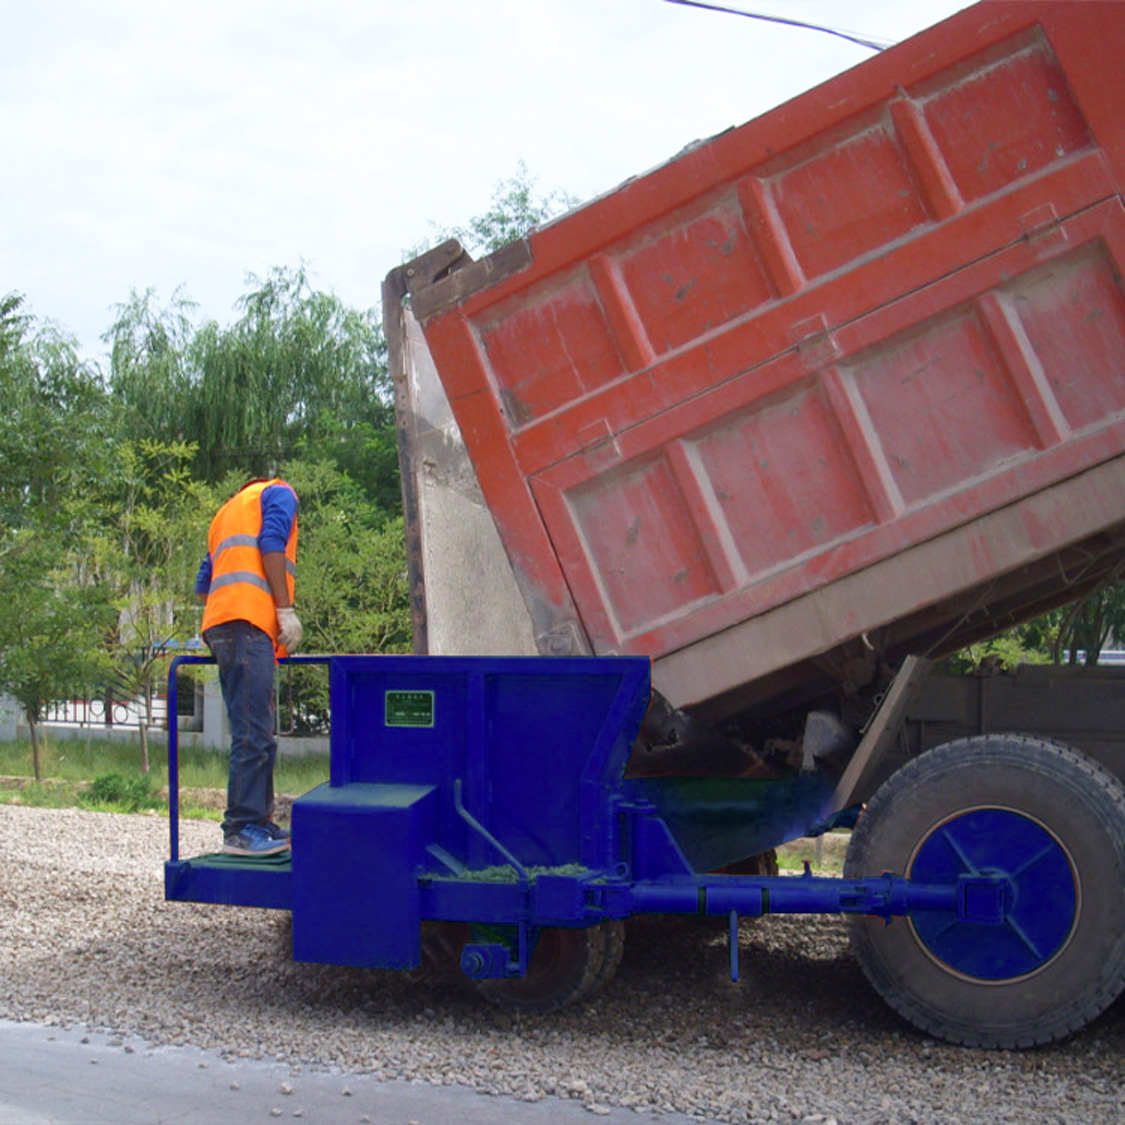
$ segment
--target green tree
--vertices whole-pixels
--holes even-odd
[[[199,621],[191,591],[211,508],[216,505],[212,488],[190,479],[188,470],[195,448],[185,443],[165,443],[143,439],[139,443],[123,442],[117,450],[117,490],[105,503],[106,519],[92,555],[101,580],[110,590],[117,613],[116,624],[107,640],[112,669],[110,690],[119,697],[138,702],[142,770],[149,771],[147,732],[153,721],[153,699],[164,681],[166,652],[195,635]]]
[[[79,359],[76,342],[50,324],[38,325],[21,311],[22,298],[14,294],[0,300],[0,473],[0,550],[4,535],[29,524],[71,525],[76,531],[79,510],[92,514],[81,500],[107,472],[116,431],[116,417],[98,375]]]
[[[103,639],[113,627],[114,611],[103,586],[86,580],[77,553],[60,530],[23,528],[14,534],[0,566],[0,690],[15,699],[23,711],[31,734],[34,777],[41,781],[39,723],[48,704],[84,693],[88,685],[98,682],[108,672],[108,655]]]
[[[359,488],[363,500],[373,505],[380,512],[393,515],[401,512],[402,503],[397,440],[393,407],[389,401],[382,401],[378,408],[383,416],[378,420],[346,420],[324,410],[315,431],[298,440],[295,457],[301,460],[327,462],[348,476]]]
[[[323,652],[409,652],[411,639],[403,529],[401,517],[384,518],[360,496],[349,478],[325,462],[296,462],[286,466],[286,477],[300,494],[301,573],[299,600],[304,620],[308,621],[305,644]]]
[[[578,198],[561,191],[537,193],[535,180],[521,159],[514,174],[494,186],[489,206],[484,212],[469,219],[466,224],[449,227],[431,223],[432,235],[404,254],[407,261],[449,238],[456,238],[471,255],[478,257],[491,253],[523,237],[534,228],[544,224],[581,202]]]
[[[414,258],[449,238],[455,238],[473,256],[479,258],[523,237],[532,229],[542,225],[581,202],[577,197],[561,191],[536,194],[535,179],[521,159],[513,175],[495,184],[487,210],[473,217],[463,225],[450,227],[431,222],[431,235],[403,254],[404,261]]]
[[[1111,581],[1063,608],[1049,612],[966,648],[945,660],[946,667],[955,672],[972,672],[988,667],[1010,670],[1021,664],[1059,663],[1097,665],[1105,646],[1125,640],[1125,584]]]
[[[1103,650],[1111,641],[1120,642],[1125,639],[1125,583],[1119,582],[1102,586],[1069,607],[1050,616],[1056,628],[1052,654],[1056,663],[1064,659],[1072,665],[1081,662],[1091,666],[1097,664]]]
[[[949,671],[968,674],[986,669],[1010,671],[1023,664],[1043,664],[1051,662],[1050,653],[1042,646],[1040,630],[1036,622],[1016,627],[987,640],[975,643],[948,657],[943,663]]]
[[[113,624],[112,605],[96,576],[92,547],[103,514],[96,500],[111,465],[116,434],[116,416],[97,375],[79,360],[75,343],[51,325],[39,325],[22,311],[22,298],[12,294],[0,301],[0,395],[5,405],[0,420],[0,688],[20,703],[32,733],[34,768],[39,777],[38,725],[44,706],[92,683],[105,669],[105,639]]]

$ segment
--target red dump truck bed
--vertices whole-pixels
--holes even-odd
[[[1124,3],[1013,2],[980,3],[741,127],[718,135],[478,263],[449,243],[390,275],[388,327],[396,341],[420,324],[401,370],[405,450],[427,436],[418,370],[435,370],[521,592],[539,651],[649,654],[656,684],[672,703],[722,714],[808,693],[873,654],[943,653],[1079,594],[1125,560],[1125,210]]]

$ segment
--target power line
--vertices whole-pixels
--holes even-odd
[[[819,31],[879,52],[892,45],[892,41],[878,40],[844,31],[785,17],[751,12],[721,4],[704,2],[706,0],[666,0],[666,2],[729,14],[810,30]]]

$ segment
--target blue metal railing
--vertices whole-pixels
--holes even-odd
[[[179,858],[179,791],[178,738],[178,722],[170,720],[168,726],[167,753],[167,767],[169,802],[170,859],[176,862]],[[216,663],[213,656],[178,655],[171,660],[168,673],[167,712],[169,716],[177,716],[177,693],[176,674],[179,667],[186,664],[211,665]],[[292,656],[278,662],[284,664],[330,664],[333,658],[329,656]]]

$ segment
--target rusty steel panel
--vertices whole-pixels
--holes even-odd
[[[1022,603],[1003,576],[1100,533],[1118,551],[1125,511],[1122,456],[1125,445],[1125,215],[1121,192],[1125,153],[1119,86],[1125,4],[1019,3],[981,3],[743,127],[727,132],[529,236],[524,252],[461,267],[411,288],[413,307],[539,637],[573,637],[575,650],[652,655],[655,681],[678,705],[702,702],[912,614],[919,634],[937,635],[925,607],[990,589],[1011,611],[1050,599],[1040,585]],[[763,651],[752,626],[783,616],[790,626],[783,645]],[[1021,551],[990,542],[984,529],[1023,528]],[[863,572],[864,599],[847,604],[832,589]],[[883,608],[873,602],[884,572],[890,587]],[[901,591],[904,552],[917,569]],[[1041,497],[1013,521],[1001,513]]]

